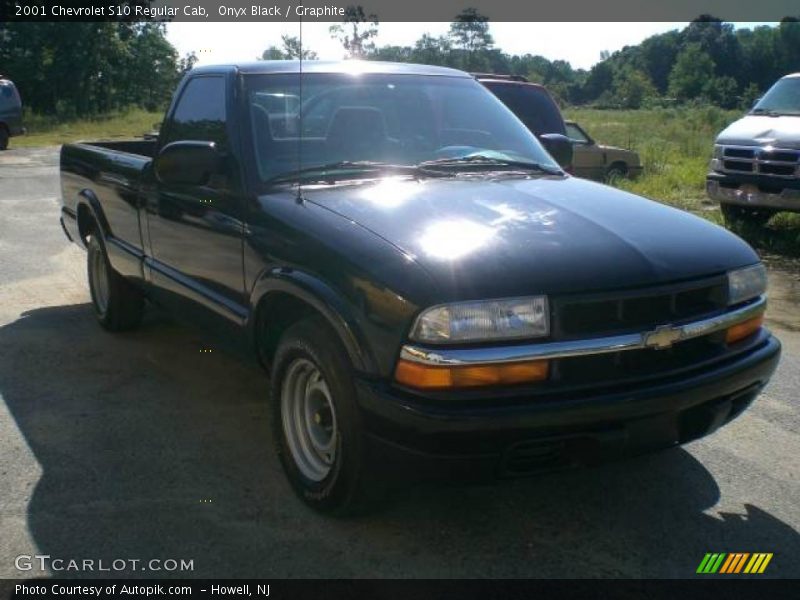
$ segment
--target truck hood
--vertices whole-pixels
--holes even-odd
[[[759,258],[747,244],[724,229],[692,215],[607,186],[572,177],[523,178],[506,175],[498,178],[466,177],[421,180],[394,178],[356,185],[322,186],[304,189],[304,198],[364,227],[397,248],[427,271],[441,288],[435,293],[440,302],[471,298],[504,297],[541,293],[551,294],[636,287],[707,276],[756,262]]]
[[[783,148],[800,149],[800,116],[787,116],[773,117],[757,115],[748,115],[730,125],[720,133],[717,139],[717,144],[723,144],[753,146],[772,145]]]

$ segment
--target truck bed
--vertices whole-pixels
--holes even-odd
[[[143,138],[144,139],[120,140],[84,142],[79,142],[80,145],[90,146],[110,150],[117,152],[131,154],[149,158],[153,158],[155,153],[157,143],[157,139],[153,139]]]
[[[157,139],[132,139],[73,143],[62,146],[60,158],[62,195],[63,201],[62,216],[65,227],[72,239],[79,241],[80,235],[77,226],[77,206],[80,197],[84,198],[102,217],[107,249],[113,261],[115,254],[122,252],[125,256],[125,261],[115,261],[125,276],[141,276],[141,261],[144,251],[139,212],[141,200],[140,193],[144,175],[149,167],[157,146]]]

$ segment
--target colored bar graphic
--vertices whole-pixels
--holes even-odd
[[[731,566],[735,561],[735,560],[738,555],[731,553],[725,561],[720,569],[720,573],[728,573]]]
[[[741,573],[748,574],[759,574],[765,571],[766,567],[773,557],[773,553],[706,553],[695,573],[704,574],[737,574]]]
[[[742,553],[738,561],[735,566],[735,571],[732,567],[731,573],[732,572],[739,574],[742,569],[746,561],[750,555],[749,553]]]
[[[763,573],[771,560],[773,556],[773,553],[768,553],[765,557],[759,568],[758,573]]]

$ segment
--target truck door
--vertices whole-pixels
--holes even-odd
[[[184,85],[159,137],[159,149],[175,141],[214,141],[223,156],[221,169],[204,186],[164,183],[154,178],[151,189],[146,193],[147,219],[151,256],[148,260],[152,281],[159,288],[190,299],[235,322],[241,322],[246,315],[243,275],[243,196],[228,116],[233,86],[226,81],[233,74],[203,75],[194,76]]]

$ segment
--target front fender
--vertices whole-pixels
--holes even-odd
[[[327,283],[308,273],[296,269],[286,268],[275,268],[263,274],[255,284],[251,298],[251,309],[246,325],[251,343],[256,344],[258,307],[271,293],[282,293],[294,296],[312,307],[325,318],[337,334],[346,350],[353,366],[357,371],[367,374],[377,373],[377,361],[356,319],[354,307],[339,293]]]

